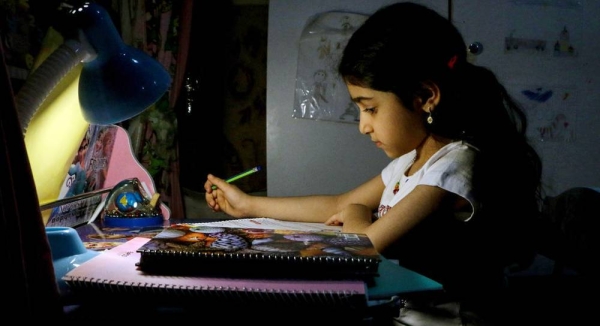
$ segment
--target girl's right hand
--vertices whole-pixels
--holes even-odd
[[[226,182],[224,180],[209,174],[204,185],[205,192],[205,198],[208,205],[214,212],[223,212],[233,217],[245,217],[247,215],[243,209],[243,204],[248,200],[249,196],[237,187]],[[217,189],[212,189],[214,185]]]

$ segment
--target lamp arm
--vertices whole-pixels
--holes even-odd
[[[90,55],[85,45],[75,40],[69,39],[59,46],[27,79],[18,93],[15,98],[18,115],[23,135],[25,135],[27,129],[33,117],[46,99],[63,78],[76,66],[83,61],[87,60]]]

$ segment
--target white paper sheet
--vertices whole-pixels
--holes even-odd
[[[215,222],[195,223],[194,224],[211,226],[230,227],[252,228],[261,229],[275,229],[292,230],[311,231],[332,230],[341,232],[342,228],[341,226],[334,226],[326,225],[323,223],[299,222],[283,221],[270,218],[249,218],[245,219],[235,219]]]

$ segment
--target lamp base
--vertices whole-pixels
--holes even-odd
[[[86,249],[77,232],[74,228],[68,227],[46,227],[46,232],[52,255],[54,271],[58,286],[59,292],[66,302],[71,295],[68,285],[61,278],[76,267],[99,254],[100,252]]]

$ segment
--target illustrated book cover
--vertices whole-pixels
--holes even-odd
[[[112,153],[117,130],[117,127],[112,125],[96,125],[90,124],[77,152],[74,157],[71,165],[61,187],[58,199],[72,197],[103,188]],[[97,206],[102,202],[102,195],[97,195],[53,208],[48,219],[47,226],[67,226],[72,227],[86,223],[92,216]]]
[[[229,306],[234,303],[248,304],[253,303],[261,303],[295,305],[307,305],[339,307],[364,308],[367,304],[367,292],[365,282],[358,280],[304,280],[262,279],[192,276],[175,276],[148,274],[140,270],[136,265],[140,258],[139,248],[148,242],[150,238],[136,237],[120,245],[105,251],[68,272],[62,278],[70,289],[70,295],[82,300],[95,300],[114,303],[116,298],[142,300],[148,300],[155,303],[166,302],[170,303],[193,302],[196,306],[203,302],[215,303],[220,301]]]
[[[377,275],[381,257],[366,235],[325,230],[319,231],[310,231],[209,226],[200,224],[187,223],[171,225],[155,236],[137,251],[142,255],[138,267],[149,273],[165,274],[224,275],[241,277],[318,278],[334,279],[338,278],[359,279],[367,280]]]
[[[100,223],[92,223],[79,226],[75,228],[86,249],[97,251],[107,251],[132,239],[138,237],[148,238],[149,239],[155,236],[171,224],[164,222],[163,225],[143,226],[107,226]]]

